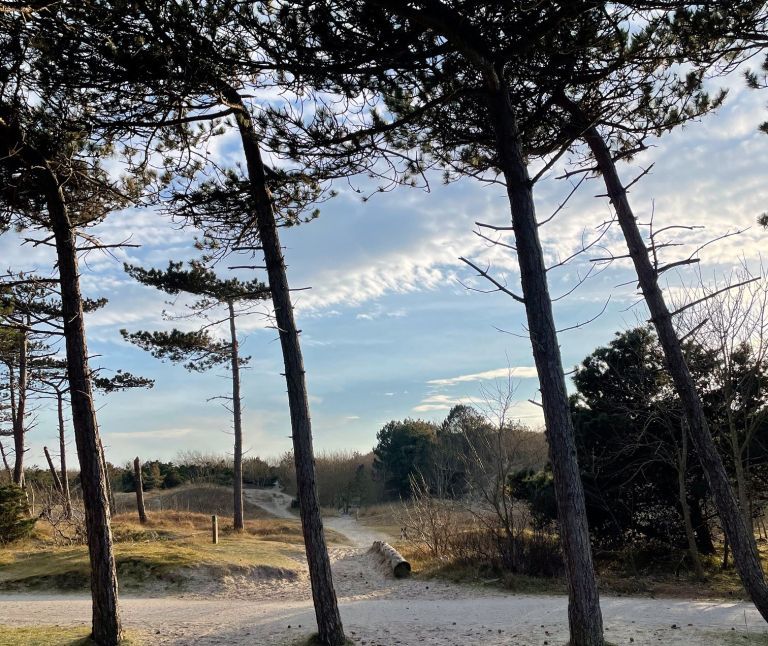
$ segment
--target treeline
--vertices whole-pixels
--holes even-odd
[[[147,461],[141,464],[143,490],[148,491],[155,489],[170,489],[187,483],[202,484],[200,483],[233,486],[235,479],[234,461],[221,456],[187,453],[181,455],[176,462],[164,462],[156,460]],[[277,469],[258,457],[243,458],[242,467],[242,480],[244,484],[259,487],[273,486],[278,478]],[[114,491],[135,492],[135,479],[133,465],[129,463],[122,467],[113,467],[109,469]]]
[[[701,465],[689,437],[682,406],[670,382],[657,337],[650,327],[642,327],[618,334],[608,345],[594,350],[576,369],[573,380],[576,390],[571,399],[580,468],[593,542],[608,550],[628,546],[658,547],[688,550],[692,567],[702,574],[701,555],[715,552],[714,532],[720,533],[721,527]],[[737,343],[726,352],[693,339],[686,343],[686,357],[704,396],[703,400],[717,446],[740,499],[747,526],[768,538],[763,518],[768,501],[768,367],[762,360],[762,348],[754,343]],[[508,481],[514,496],[529,502],[539,522],[555,521],[556,515],[550,470],[518,473]],[[723,559],[727,565],[727,542]]]
[[[414,479],[426,486],[437,498],[456,498],[469,495],[478,472],[491,467],[490,454],[506,453],[510,461],[504,467],[512,471],[542,467],[546,459],[546,443],[544,433],[533,431],[518,423],[507,421],[504,414],[501,421],[493,421],[470,406],[460,404],[453,407],[446,418],[439,423],[410,419],[389,422],[377,434],[377,444],[374,450],[374,470],[383,481],[385,498],[390,499],[411,498]]]

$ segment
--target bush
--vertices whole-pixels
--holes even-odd
[[[34,526],[36,519],[28,517],[28,506],[25,494],[21,488],[15,485],[0,485],[0,543],[10,543],[25,537],[30,534]]]

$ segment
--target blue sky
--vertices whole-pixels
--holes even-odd
[[[515,260],[510,251],[489,245],[473,233],[475,220],[507,225],[510,211],[502,187],[465,180],[444,187],[436,176],[429,192],[404,188],[376,196],[366,203],[341,185],[338,197],[323,205],[320,219],[282,232],[291,286],[313,288],[293,293],[305,356],[316,450],[351,449],[367,451],[374,445],[376,432],[389,420],[407,417],[441,420],[455,402],[483,402],[482,391],[511,373],[517,388],[513,416],[534,427],[541,427],[540,410],[527,400],[537,398],[537,387],[522,306],[502,293],[482,294],[464,287],[488,288],[457,257],[467,256],[519,291]],[[110,298],[108,307],[87,317],[90,350],[95,364],[128,370],[157,380],[153,390],[99,396],[99,420],[109,461],[123,463],[137,454],[144,458],[174,459],[180,451],[231,453],[230,415],[213,396],[226,394],[229,387],[225,370],[202,375],[160,362],[122,340],[117,330],[154,329],[170,325],[161,318],[167,296],[133,282],[122,270],[122,261],[163,268],[169,260],[193,257],[192,232],[180,231],[154,212],[133,210],[115,214],[93,232],[109,243],[130,238],[142,248],[117,251],[116,258],[91,254],[81,266],[85,294]],[[671,224],[704,224],[707,230],[679,234],[670,260],[678,259],[710,237],[740,228],[752,228],[707,248],[702,254],[702,274],[710,280],[744,260],[755,265],[768,234],[755,225],[756,216],[767,210],[768,138],[756,129],[766,118],[766,95],[744,89],[741,79],[733,78],[731,95],[719,113],[667,136],[620,171],[627,182],[653,161],[653,171],[632,188],[630,198],[642,223],[653,213],[656,228]],[[245,446],[251,455],[276,456],[290,448],[288,413],[279,344],[261,315],[241,321],[243,351],[253,358],[243,377]],[[632,274],[627,263],[615,263],[554,305],[560,329],[592,318],[611,297],[604,314],[590,324],[559,336],[566,371],[617,332],[647,318],[631,283]],[[572,254],[611,214],[599,179],[586,182],[555,220],[541,229],[549,264]],[[625,253],[618,229],[611,230],[598,248],[550,274],[552,296],[566,293],[590,267],[589,258]],[[49,273],[52,261],[47,250],[22,247],[11,233],[0,239],[0,266]],[[534,190],[540,219],[550,214],[572,186],[556,178],[568,163],[565,159]],[[42,445],[56,445],[55,417],[41,403],[35,428],[29,432],[29,464],[43,464]],[[216,154],[236,159],[236,141],[227,138],[217,143]],[[667,276],[671,290],[696,278],[691,270]]]

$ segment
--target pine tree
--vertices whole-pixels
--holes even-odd
[[[181,293],[191,294],[200,298],[189,307],[194,315],[205,320],[204,327],[195,331],[142,331],[131,333],[121,329],[122,336],[159,359],[183,364],[187,370],[200,372],[209,370],[225,363],[229,363],[232,385],[232,406],[234,437],[234,530],[244,530],[242,480],[242,464],[243,444],[240,367],[248,362],[248,357],[240,357],[235,318],[248,313],[254,304],[269,298],[269,289],[258,280],[243,282],[236,278],[222,279],[198,262],[193,260],[185,270],[182,262],[170,262],[167,271],[125,265],[126,272],[141,283],[174,295]],[[211,336],[208,329],[214,323],[210,318],[214,309],[225,307],[230,336],[228,343],[220,341]]]

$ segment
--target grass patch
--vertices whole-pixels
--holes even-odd
[[[210,517],[203,514],[171,511],[153,514],[146,525],[141,525],[130,515],[116,516],[113,523],[116,562],[119,582],[126,589],[140,589],[156,582],[167,588],[182,588],[191,572],[203,570],[214,577],[230,574],[248,574],[256,568],[273,568],[276,575],[296,570],[296,560],[304,554],[299,522],[271,519],[247,521],[245,533],[236,533],[224,526],[220,533],[219,544],[210,543]],[[55,546],[42,535],[0,551],[0,590],[45,589],[82,590],[88,588],[89,566],[87,547],[83,545],[66,547]]]
[[[46,626],[14,627],[0,625],[0,646],[90,646],[95,643],[89,638],[90,628],[81,626],[77,627]],[[130,635],[120,643],[124,646],[139,646],[140,642],[134,637]]]
[[[718,632],[706,633],[712,638],[712,643],[716,643],[722,646],[768,646],[768,633],[746,633],[738,631],[728,631],[726,632]]]

